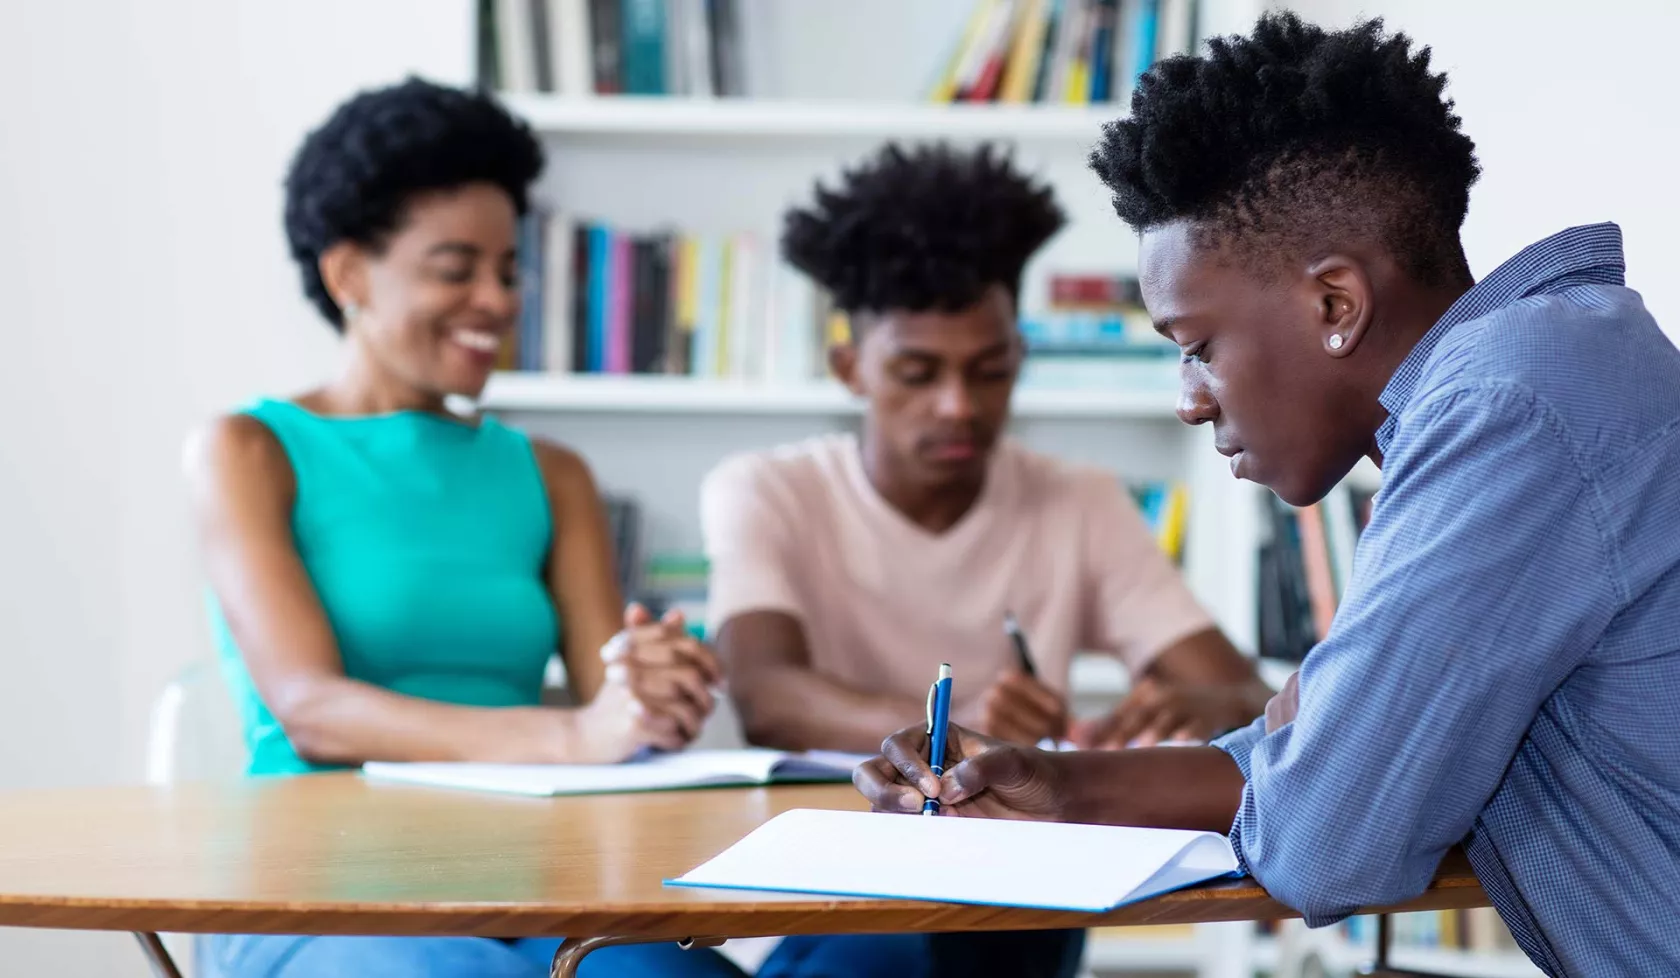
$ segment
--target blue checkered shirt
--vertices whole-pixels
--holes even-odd
[[[1462,842],[1484,887],[1524,951],[1550,976],[1680,976],[1680,492],[1680,354],[1625,283],[1620,230],[1607,224],[1569,229],[1522,251],[1458,300],[1408,356],[1380,397],[1390,416],[1377,434],[1385,480],[1331,631],[1302,663],[1297,719],[1267,736],[1262,720],[1219,741],[1248,778],[1231,836],[1245,866],[1269,892],[1317,926],[1421,893],[1448,849]]]

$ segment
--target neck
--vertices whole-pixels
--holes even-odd
[[[1376,440],[1376,432],[1389,416],[1379,399],[1401,365],[1422,339],[1439,321],[1453,304],[1474,286],[1473,280],[1467,280],[1465,284],[1428,289],[1419,289],[1390,297],[1391,308],[1370,332],[1382,338],[1367,381],[1369,388],[1362,400],[1369,405],[1371,438],[1366,455],[1380,468],[1384,461]]]
[[[882,439],[869,437],[866,432],[859,445],[864,471],[876,493],[893,508],[913,523],[932,533],[942,533],[954,526],[976,503],[984,487],[984,475],[968,480],[933,483],[919,482],[908,473],[908,467],[882,448]]]
[[[322,394],[336,412],[349,415],[373,415],[407,411],[447,414],[444,395],[421,390],[395,377],[364,351],[353,338],[348,341],[348,353],[337,377],[322,389]]]

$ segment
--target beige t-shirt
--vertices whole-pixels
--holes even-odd
[[[734,615],[756,611],[784,612],[801,621],[815,670],[851,688],[923,699],[941,661],[954,666],[954,715],[971,723],[979,696],[1016,660],[1002,620],[1012,610],[1028,638],[1040,681],[1065,694],[1072,657],[1077,651],[1111,651],[1136,675],[1174,642],[1213,625],[1151,536],[1125,485],[1112,473],[1053,460],[1004,439],[993,455],[983,491],[973,508],[945,533],[932,535],[882,500],[866,476],[855,436],[833,435],[725,460],[704,479],[701,492],[701,522],[710,568],[708,622],[713,631]]]

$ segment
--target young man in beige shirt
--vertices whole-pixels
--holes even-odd
[[[709,613],[748,740],[773,747],[875,751],[883,733],[917,720],[939,662],[951,662],[956,676],[953,719],[972,728],[1024,743],[1063,737],[1085,747],[1208,737],[1247,723],[1262,712],[1271,692],[1213,624],[1153,540],[1123,483],[1114,473],[1054,461],[1001,437],[1024,351],[1015,306],[1024,263],[1064,222],[1052,195],[987,147],[969,153],[937,147],[905,151],[889,146],[786,218],[782,247],[785,258],[825,287],[851,316],[855,336],[829,352],[834,371],[867,405],[861,436],[828,436],[724,461],[702,485],[702,524],[712,573]],[[1106,718],[1071,724],[1066,703],[1070,661],[1082,649],[1114,653],[1133,676],[1133,692]],[[1012,611],[1029,641],[1037,679],[1020,670],[1003,621]]]

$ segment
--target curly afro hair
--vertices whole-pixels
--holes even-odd
[[[343,312],[328,292],[318,270],[321,253],[339,242],[350,241],[378,250],[401,224],[407,204],[419,193],[486,181],[506,191],[520,215],[527,210],[527,189],[544,167],[542,148],[527,126],[513,118],[489,96],[411,78],[397,85],[361,92],[340,106],[323,125],[308,134],[293,160],[285,180],[284,224],[291,256],[298,264],[306,296],[338,332],[343,330]]]
[[[1017,171],[1006,153],[987,143],[967,152],[939,144],[907,150],[889,143],[858,167],[845,171],[836,190],[817,184],[813,205],[786,213],[781,241],[783,257],[831,293],[837,306],[849,312],[879,313],[890,310],[955,312],[974,305],[990,285],[1001,284],[1017,299],[1022,271],[1030,258],[1066,221],[1050,190]]]
[[[1432,286],[1465,281],[1470,277],[1458,236],[1480,166],[1445,90],[1446,75],[1429,71],[1430,48],[1415,48],[1405,33],[1385,34],[1381,19],[1367,20],[1344,31],[1326,32],[1288,12],[1263,15],[1251,35],[1211,39],[1206,56],[1166,58],[1145,74],[1133,96],[1131,117],[1108,124],[1089,162],[1110,189],[1117,214],[1139,232],[1184,218],[1196,224],[1200,243],[1218,246],[1238,241],[1251,264],[1276,254],[1298,257],[1354,240],[1379,240],[1411,276]]]

